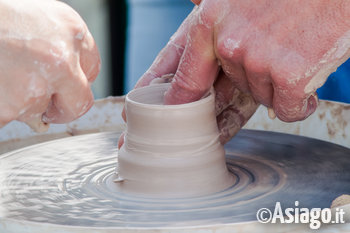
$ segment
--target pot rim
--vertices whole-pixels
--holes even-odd
[[[137,93],[145,90],[146,89],[157,91],[161,90],[166,86],[169,88],[171,84],[169,83],[164,83],[160,84],[154,84],[134,89],[127,94],[125,100],[125,102],[127,102],[138,107],[157,110],[168,110],[166,109],[173,110],[186,109],[196,107],[200,105],[208,103],[214,100],[215,100],[215,92],[213,88],[211,88],[201,99],[189,103],[172,105],[171,105],[149,104],[140,102],[132,99],[133,95],[137,95]]]

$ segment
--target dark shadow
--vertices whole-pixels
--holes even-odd
[[[125,0],[108,0],[109,11],[110,23],[110,37],[111,69],[111,86],[112,84],[111,92],[112,96],[123,95],[125,74],[125,58],[126,38],[127,16],[127,5]]]

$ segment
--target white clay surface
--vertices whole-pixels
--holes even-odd
[[[157,84],[146,87],[135,89],[126,96],[126,105],[127,128],[124,145],[119,152],[119,160],[118,175],[123,181],[118,183],[121,191],[145,197],[191,197],[202,196],[219,192],[232,186],[235,181],[234,176],[228,173],[226,166],[224,149],[219,140],[219,132],[217,128],[215,109],[215,95],[213,91],[200,100],[189,104],[173,105],[163,105],[163,97],[170,84]]]

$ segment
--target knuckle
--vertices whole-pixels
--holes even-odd
[[[224,37],[219,39],[218,38],[217,49],[216,47],[217,56],[224,60],[229,61],[234,63],[238,63],[241,59],[243,54],[243,50],[240,45],[240,43],[229,37]]]
[[[88,32],[86,27],[84,23],[83,22],[79,22],[81,23],[71,25],[71,31],[74,37],[74,39],[81,41],[83,41],[87,36]]]
[[[85,39],[86,38],[90,36],[90,34],[87,28],[87,26],[83,19],[81,17],[74,9],[67,5],[63,3],[65,5],[65,9],[60,12],[60,17],[64,23],[60,25],[61,29],[61,30],[65,30],[66,32],[70,33],[73,39],[75,40],[84,41]]]

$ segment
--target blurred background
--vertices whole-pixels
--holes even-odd
[[[100,74],[93,85],[93,91],[96,99],[111,96],[122,95],[131,90],[141,76],[149,67],[161,49],[165,46],[169,39],[193,8],[193,3],[189,0],[65,0],[63,1],[72,6],[84,19],[95,39],[101,54],[102,65]]]
[[[159,52],[166,44],[171,36],[192,9],[194,4],[189,0],[63,0],[77,10],[86,22],[97,43],[101,54],[102,66],[99,76],[93,85],[93,91],[96,99],[125,94],[132,89],[136,82],[152,63]],[[350,103],[350,63],[348,60],[329,78],[324,86],[318,90],[319,98]]]

